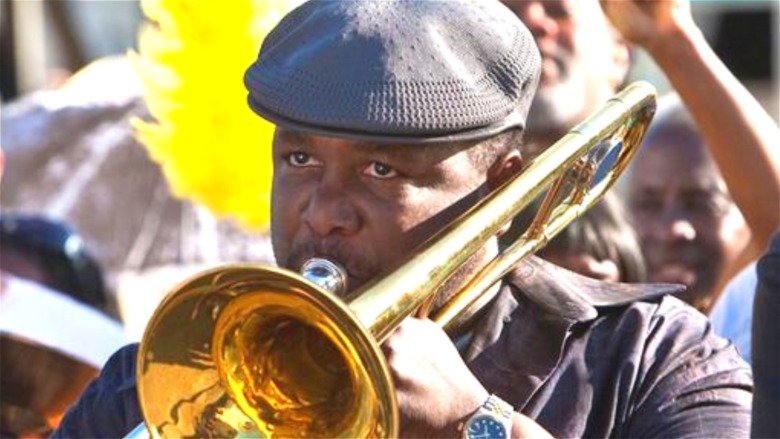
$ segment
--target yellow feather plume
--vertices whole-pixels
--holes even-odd
[[[154,122],[135,121],[136,134],[148,150],[152,159],[160,164],[174,194],[203,204],[218,216],[231,216],[244,225],[262,229],[267,228],[270,218],[270,191],[272,175],[271,146],[273,127],[250,110],[246,102],[247,93],[242,82],[244,71],[255,59],[263,38],[284,14],[298,4],[301,0],[233,0],[226,2],[211,0],[142,0],[142,10],[150,22],[139,32],[139,53],[129,54],[145,88],[144,96]]]

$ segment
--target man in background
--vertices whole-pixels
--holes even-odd
[[[542,54],[542,71],[539,90],[529,117],[530,151],[533,155],[556,140],[604,101],[624,82],[630,63],[631,45],[645,49],[664,72],[690,114],[692,122],[684,140],[695,143],[692,149],[707,150],[695,154],[711,157],[715,165],[707,167],[708,181],[718,181],[720,176],[711,173],[721,171],[724,184],[707,192],[719,191],[724,193],[725,210],[738,212],[726,217],[719,214],[704,221],[692,222],[685,212],[695,175],[690,169],[674,170],[663,164],[686,163],[687,157],[673,143],[664,149],[675,155],[662,160],[647,160],[644,153],[651,145],[643,147],[635,162],[627,200],[632,214],[639,214],[634,223],[646,259],[649,281],[684,283],[690,290],[682,297],[706,313],[727,281],[743,267],[758,256],[771,235],[780,225],[780,157],[775,146],[780,143],[777,124],[716,56],[693,20],[688,0],[643,1],[604,1],[588,0],[504,0],[507,4],[532,31]],[[654,132],[669,131],[663,124],[675,118],[660,115],[652,125]],[[641,207],[660,200],[664,204],[648,209]],[[696,255],[686,261],[680,254]],[[653,181],[638,178],[652,175]]]

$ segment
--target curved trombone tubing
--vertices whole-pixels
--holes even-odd
[[[655,88],[645,82],[635,82],[609,100],[605,106],[538,156],[522,173],[523,178],[507,183],[518,187],[502,189],[508,196],[490,201],[495,204],[505,203],[514,205],[510,210],[517,213],[532,201],[554,180],[528,230],[499,256],[492,261],[442,308],[431,318],[447,329],[459,315],[480,299],[481,295],[506,274],[524,257],[542,248],[559,232],[597,202],[618,179],[636,153],[654,115],[656,106]],[[605,174],[599,174],[601,162],[606,157],[614,157],[614,165]],[[513,201],[511,195],[517,193],[524,195]],[[567,173],[555,172],[556,169],[568,169]],[[502,216],[500,221],[509,220]]]

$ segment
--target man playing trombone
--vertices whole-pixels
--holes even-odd
[[[314,258],[324,258],[343,267],[348,296],[365,291],[396,268],[432,236],[513,177],[523,165],[519,146],[539,76],[540,60],[532,35],[508,9],[496,1],[310,1],[286,16],[268,36],[245,78],[251,109],[277,125],[273,148],[272,238],[278,265],[297,271]],[[402,437],[703,437],[748,435],[752,384],[749,369],[729,343],[710,334],[705,318],[665,293],[679,291],[673,286],[612,284],[588,280],[529,256],[455,320],[449,335],[427,318],[408,318],[390,333],[382,347],[394,386]],[[135,387],[135,346],[119,352],[77,405],[71,409],[55,437],[122,436],[142,422]],[[431,307],[434,313],[499,253],[495,233],[448,276]]]

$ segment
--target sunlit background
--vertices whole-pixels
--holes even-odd
[[[103,301],[81,297],[76,305],[53,299],[17,309],[15,322],[56,320],[67,314],[78,315],[83,327],[69,332],[56,325],[49,329],[62,337],[46,333],[29,335],[51,343],[79,343],[91,333],[119,334],[95,347],[96,356],[80,359],[98,369],[107,354],[123,343],[140,339],[147,320],[165,292],[190,274],[226,262],[274,263],[266,228],[270,165],[247,156],[268,149],[270,128],[249,127],[246,135],[229,126],[202,125],[197,121],[216,118],[205,109],[176,122],[200,129],[185,139],[171,139],[172,132],[166,124],[142,139],[158,138],[162,145],[142,146],[137,130],[144,123],[165,122],[163,116],[181,110],[166,99],[181,94],[191,100],[181,108],[192,109],[201,98],[210,105],[228,86],[224,77],[209,84],[208,60],[188,60],[201,74],[200,90],[193,91],[188,80],[154,66],[154,62],[179,52],[174,41],[159,40],[145,49],[139,42],[140,29],[146,20],[139,0],[0,0],[0,143],[6,156],[0,200],[4,231],[9,236],[33,225],[26,216],[37,216],[68,232],[41,243],[75,263],[88,256],[103,271]],[[777,121],[780,117],[780,1],[733,1],[693,1],[694,16],[717,53]],[[241,65],[251,63],[264,31],[299,0],[203,0],[223,11],[204,14],[199,25],[213,33],[199,41],[209,45],[221,30],[241,31],[230,26],[245,25],[255,47],[241,48]],[[663,93],[670,87],[646,54],[637,51],[631,79],[648,79]],[[217,113],[232,121],[246,116],[240,70],[227,76],[236,76],[229,87],[239,94]],[[242,15],[231,16],[231,6],[251,3],[262,16],[250,24]],[[148,4],[186,5],[194,0],[148,0]],[[180,162],[168,160],[177,153],[192,158],[184,174]],[[199,182],[214,181],[217,174],[220,186],[204,187]],[[230,198],[238,188],[248,188],[253,192]],[[224,67],[224,61],[214,60],[212,68]],[[241,142],[229,142],[230,135],[239,136]],[[3,242],[3,251],[8,253],[10,242]],[[139,64],[147,70],[139,76]]]

